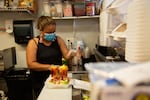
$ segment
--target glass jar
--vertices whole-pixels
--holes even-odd
[[[50,3],[50,16],[52,17],[56,17],[57,15],[56,6],[55,8],[55,3],[56,2],[52,1]]]
[[[45,1],[44,3],[43,1],[43,13],[42,11],[43,15],[48,16],[50,16],[50,9],[49,2]]]
[[[0,0],[0,8],[4,8],[4,0]]]
[[[64,17],[72,17],[73,13],[72,12],[72,6],[71,2],[67,1],[64,1],[63,9],[64,15]]]
[[[55,3],[55,5],[57,13],[57,17],[62,17],[63,15],[63,9],[61,0],[56,0]]]

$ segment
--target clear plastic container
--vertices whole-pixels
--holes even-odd
[[[53,2],[52,0],[50,3],[50,16],[55,17],[57,16],[57,10],[55,4],[54,0]]]
[[[85,66],[86,70],[90,73],[89,74],[90,81],[94,83],[100,80],[103,80],[109,78],[114,78],[113,71],[115,71],[119,69],[129,67],[130,65],[134,65],[133,63],[123,62],[106,62],[108,63],[104,62],[98,62],[96,63],[86,63]]]
[[[44,1],[42,5],[43,7],[43,15],[48,16],[50,16],[50,7],[49,2],[45,1]]]
[[[63,8],[61,0],[57,0],[55,1],[55,5],[57,12],[57,17],[62,17],[63,15]]]
[[[73,16],[72,9],[72,5],[70,1],[64,1],[63,9],[64,17],[72,17]]]

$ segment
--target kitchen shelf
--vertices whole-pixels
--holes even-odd
[[[22,13],[27,14],[25,13],[32,15],[30,16],[35,16],[35,13],[34,13],[26,8],[13,8],[7,7],[9,8],[0,8],[0,12],[4,12],[7,13],[5,12],[12,13]]]
[[[67,17],[53,17],[53,19],[61,19],[59,20],[64,19],[86,19],[97,18],[101,17],[98,15],[94,15],[96,16],[79,16]]]
[[[118,25],[111,33],[110,35],[109,33],[109,36],[114,38],[114,40],[126,39],[126,31],[127,27],[126,23],[122,23]]]

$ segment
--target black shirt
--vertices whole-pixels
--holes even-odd
[[[50,64],[58,65],[62,65],[62,55],[57,39],[49,46],[46,46],[42,43],[38,42],[37,47],[37,62],[44,64],[48,64],[52,65]],[[38,96],[40,92],[44,85],[44,83],[49,76],[50,75],[50,71],[37,71],[31,70],[31,78],[33,86],[34,92],[35,90],[35,95]]]
[[[62,54],[58,43],[56,39],[50,46],[46,46],[42,43],[38,43],[37,47],[38,45],[37,54],[37,62],[44,64],[48,64],[61,65],[62,63]]]

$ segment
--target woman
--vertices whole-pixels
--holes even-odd
[[[47,16],[41,16],[37,21],[37,28],[40,32],[40,35],[37,37],[30,40],[27,46],[26,53],[27,60],[27,64],[29,68],[31,71],[31,78],[33,85],[33,89],[35,93],[36,97],[38,96],[40,92],[44,85],[45,80],[47,79],[50,73],[51,65],[62,65],[62,57],[68,60],[69,59],[74,56],[76,55],[76,53],[68,50],[66,45],[63,39],[55,34],[56,27],[56,23],[55,22],[51,17]]]

